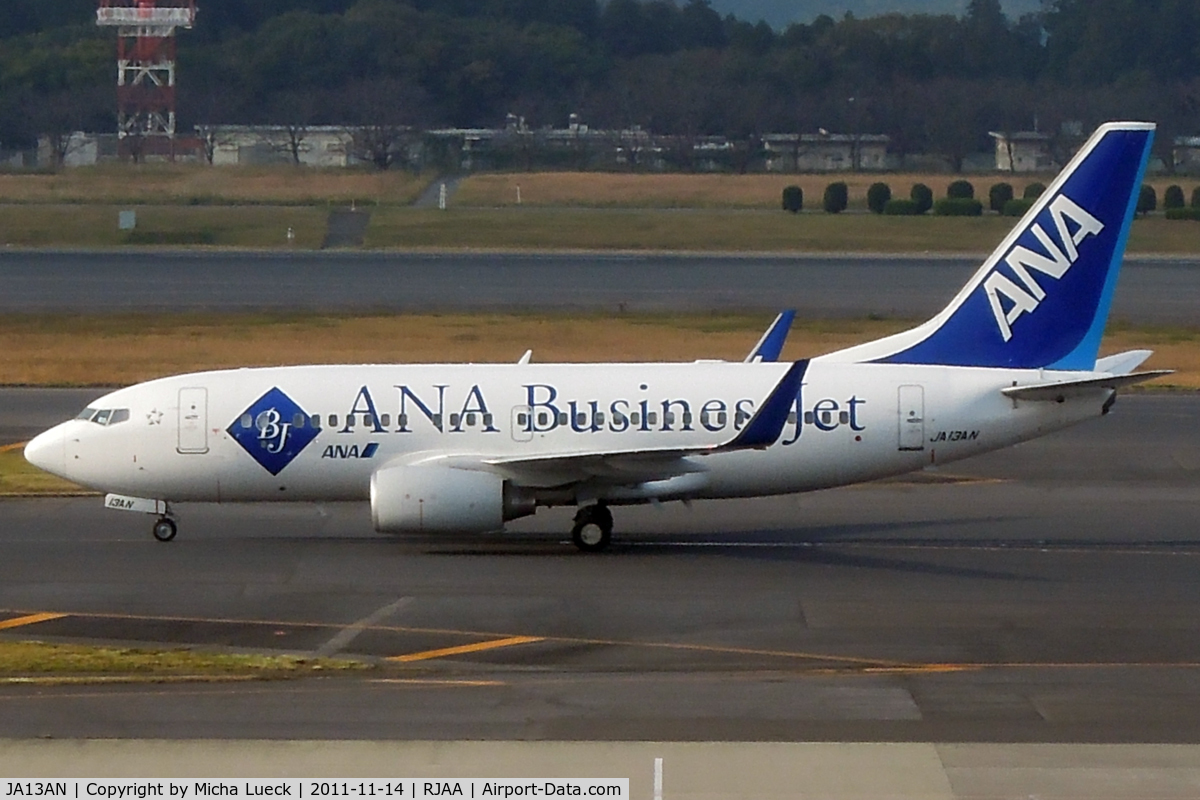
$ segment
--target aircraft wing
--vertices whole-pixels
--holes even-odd
[[[1104,388],[1115,390],[1124,386],[1135,384],[1173,373],[1173,370],[1156,370],[1118,375],[1108,375],[1092,378],[1010,387],[1001,390],[1002,394],[1013,399],[1036,401],[1058,401]]]
[[[445,458],[451,465],[499,472],[523,487],[551,487],[591,481],[614,485],[623,485],[666,480],[704,471],[704,467],[692,459],[716,453],[750,449],[765,449],[777,441],[782,432],[808,366],[808,359],[794,363],[738,434],[728,441],[682,447],[633,449],[614,451],[571,452],[493,457],[453,456]]]

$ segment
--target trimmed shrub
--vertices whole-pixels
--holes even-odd
[[[1193,207],[1171,208],[1166,210],[1165,215],[1167,220],[1187,220],[1200,221],[1200,207],[1192,206]]]
[[[1138,198],[1136,211],[1144,215],[1156,210],[1157,206],[1157,194],[1153,187],[1148,185],[1143,184]]]
[[[918,214],[924,214],[932,208],[934,199],[932,190],[926,185],[918,183],[914,185],[909,196],[916,205],[918,209]]]
[[[826,212],[834,214],[839,213],[847,208],[848,202],[848,186],[843,182],[836,182],[827,186],[823,198],[823,207]]]
[[[1026,186],[1023,193],[1023,198],[1027,200],[1035,200],[1041,196],[1046,190],[1046,186],[1043,183],[1035,182]]]
[[[968,180],[956,180],[949,184],[947,191],[947,197],[954,199],[974,199],[975,194],[973,185]]]
[[[782,192],[782,210],[793,213],[797,213],[803,209],[803,192],[800,186],[791,185],[784,188]]]
[[[1200,208],[1200,185],[1193,190],[1191,197],[1191,201],[1190,205],[1194,208]]]
[[[917,203],[910,199],[902,199],[898,198],[889,200],[884,206],[882,213],[889,216],[913,216],[922,214]]]
[[[882,213],[889,216],[916,216],[922,213],[917,203],[910,199],[896,198],[888,201],[884,207]]]
[[[1010,217],[1021,217],[1025,215],[1032,206],[1034,201],[1030,199],[1020,198],[1007,201],[1002,210],[1002,215]]]
[[[940,216],[981,216],[983,212],[983,204],[979,201],[972,198],[959,198],[949,197],[938,200],[934,206],[934,214]]]
[[[1181,187],[1177,185],[1171,185],[1165,190],[1163,198],[1163,208],[1167,210],[1183,208],[1185,205],[1185,200],[1183,191]]]
[[[891,200],[892,194],[890,188],[887,184],[880,182],[875,182],[869,188],[867,194],[867,204],[869,209],[876,214],[882,214],[887,203]]]
[[[1010,183],[999,183],[992,186],[989,191],[989,208],[994,212],[1002,213],[1005,206],[1010,200],[1014,199],[1014,190]]]

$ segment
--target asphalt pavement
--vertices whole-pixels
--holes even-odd
[[[316,310],[345,312],[514,311],[680,311],[797,309],[802,317],[819,318],[877,316],[909,318],[931,315],[950,301],[979,265],[980,257],[666,254],[504,253],[101,251],[30,251],[0,250],[0,313],[60,312],[103,313],[154,311]],[[1145,325],[1200,325],[1200,258],[1127,259],[1112,312],[1116,320]]]
[[[554,510],[515,524],[506,536],[386,537],[373,534],[364,505],[180,507],[180,538],[165,546],[150,539],[150,517],[102,510],[98,498],[0,501],[0,605],[5,637],[203,647],[392,659],[382,674],[251,684],[0,687],[0,737],[497,740],[1200,743],[1200,561],[1200,395],[1123,396],[1110,416],[1016,448],[900,480],[800,496],[619,509],[612,550],[600,555],[578,554],[566,539],[570,509]]]

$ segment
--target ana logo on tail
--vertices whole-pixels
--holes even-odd
[[[1031,269],[1060,280],[1079,257],[1078,247],[1087,237],[1096,235],[1104,230],[1105,225],[1064,194],[1052,200],[1049,209],[1058,237],[1057,243],[1038,222],[1029,229],[1045,250],[1044,254],[1016,244],[1003,260],[1019,280],[1021,286],[997,270],[993,271],[983,284],[997,325],[1005,343],[1012,338],[1012,325],[1022,314],[1035,312],[1047,293],[1031,273]],[[1008,301],[1009,307],[1006,313],[1001,295]]]

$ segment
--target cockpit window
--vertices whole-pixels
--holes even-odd
[[[79,420],[86,420],[102,426],[110,426],[125,422],[130,419],[130,409],[102,409],[86,408],[75,418]]]

